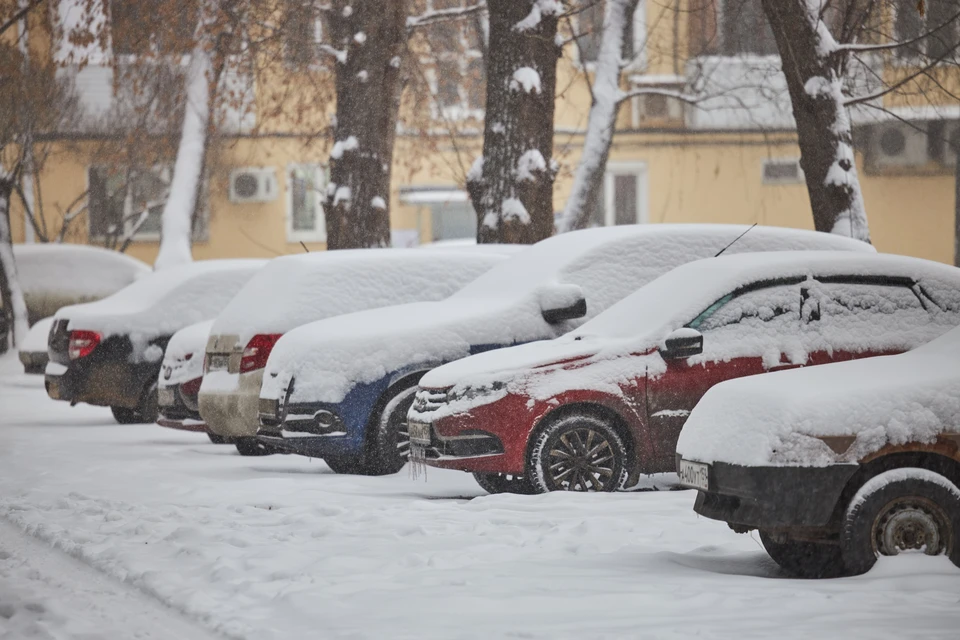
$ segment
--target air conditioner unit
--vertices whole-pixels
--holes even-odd
[[[943,128],[944,149],[942,157],[942,163],[947,166],[952,167],[956,167],[957,158],[960,148],[960,120],[954,120],[945,122]]]
[[[871,143],[871,149],[874,160],[874,164],[878,167],[913,167],[925,165],[929,160],[927,136],[922,127],[918,128],[902,122],[892,122],[878,125],[874,128]]]
[[[255,167],[251,168],[238,168],[230,172],[229,197],[233,203],[256,203],[269,202],[275,200],[278,194],[278,187],[274,169],[266,167]]]
[[[646,94],[633,97],[633,108],[635,123],[638,127],[641,123],[655,121],[682,121],[684,116],[682,102],[674,98],[661,94]]]

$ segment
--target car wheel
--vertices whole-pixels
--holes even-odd
[[[252,437],[242,437],[236,439],[235,445],[237,450],[241,456],[251,456],[249,457],[271,455],[278,452],[274,449],[261,443]]]
[[[473,473],[473,476],[482,489],[491,494],[510,493],[515,494],[526,495],[535,494],[536,490],[530,481],[523,475],[519,475],[492,473]]]
[[[553,491],[591,491],[612,492],[622,489],[628,477],[627,453],[621,438],[607,421],[589,414],[572,414],[548,424],[535,438],[530,457],[530,481],[537,492],[542,493]]]
[[[139,415],[139,421],[143,423],[155,423],[159,417],[158,390],[157,384],[153,382],[143,393],[137,411]]]
[[[871,569],[879,555],[890,556],[911,551],[921,551],[928,555],[947,555],[955,565],[960,566],[960,490],[944,476],[928,470],[916,468],[902,468],[885,472],[867,481],[854,497],[846,511],[841,532],[841,546],[844,562],[852,574],[862,574]]]
[[[367,461],[367,472],[371,475],[383,475],[394,474],[400,471],[406,463],[409,456],[409,436],[407,428],[407,414],[414,400],[417,388],[413,386],[398,393],[388,402],[381,415],[379,427],[374,435],[369,457]]]
[[[361,456],[347,455],[340,456],[329,456],[324,458],[324,462],[337,474],[366,475],[372,475],[367,472]]]
[[[142,422],[139,412],[137,410],[124,407],[115,406],[111,406],[110,409],[116,421],[120,424],[134,424]]]
[[[763,546],[772,559],[785,571],[793,576],[803,578],[830,578],[845,575],[845,570],[840,548],[836,543],[787,540],[783,542],[776,542],[771,535],[761,530],[760,535]]]

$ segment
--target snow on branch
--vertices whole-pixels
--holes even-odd
[[[411,30],[425,26],[438,23],[462,18],[483,10],[487,7],[485,0],[479,0],[474,4],[463,7],[455,7],[446,9],[432,10],[427,11],[418,16],[411,16],[407,18],[406,23],[407,28]]]
[[[562,12],[563,8],[558,0],[535,0],[529,14],[522,20],[513,26],[513,30],[519,32],[531,31],[537,28],[541,21],[543,16],[548,15],[559,16]]]
[[[341,64],[346,64],[347,60],[347,52],[343,50],[340,50],[326,44],[320,44],[318,49],[322,52],[333,57]]]

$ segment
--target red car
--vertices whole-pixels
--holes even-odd
[[[930,341],[960,323],[960,268],[901,256],[824,252],[782,252],[739,255],[702,260],[676,268],[564,337],[477,355],[435,369],[424,377],[408,417],[413,461],[473,473],[482,487],[491,492],[614,491],[634,483],[640,474],[675,470],[675,445],[687,416],[708,389],[723,380],[767,372],[905,351]]]

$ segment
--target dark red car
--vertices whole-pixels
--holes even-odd
[[[831,252],[780,252],[740,255],[703,260],[676,268],[565,337],[473,356],[435,369],[424,377],[408,418],[413,461],[473,473],[481,485],[490,492],[614,491],[634,483],[640,474],[675,470],[675,445],[687,416],[708,389],[723,380],[767,372],[905,351],[935,338],[960,323],[960,269],[909,257]]]

